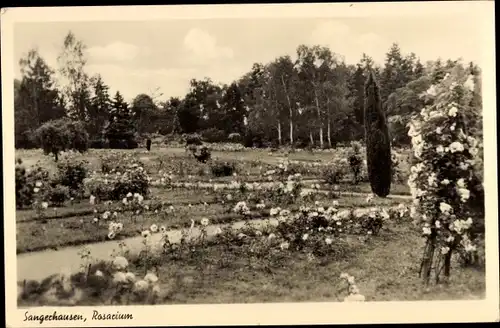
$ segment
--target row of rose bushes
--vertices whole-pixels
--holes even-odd
[[[286,209],[272,208],[269,214],[277,219],[277,223],[258,227],[248,223],[239,229],[228,227],[218,227],[213,234],[208,234],[209,219],[201,219],[195,231],[195,221],[189,230],[184,230],[179,242],[171,242],[167,229],[154,226],[142,233],[144,248],[137,256],[131,256],[125,245],[121,245],[121,251],[115,252],[113,260],[93,263],[89,251],[82,253],[82,272],[66,275],[56,275],[41,281],[24,281],[19,296],[19,304],[38,305],[133,304],[153,304],[168,301],[168,297],[175,292],[175,286],[171,286],[166,290],[162,290],[161,281],[165,282],[170,277],[158,277],[156,267],[172,261],[187,261],[197,254],[211,247],[219,247],[222,252],[239,252],[249,258],[249,261],[260,261],[272,265],[280,262],[280,257],[288,253],[303,253],[312,261],[319,259],[338,260],[346,256],[350,247],[343,237],[347,234],[360,234],[367,238],[377,235],[387,220],[403,220],[407,215],[408,209],[404,204],[389,209],[377,208],[340,210],[333,206],[328,208],[318,207],[302,207],[296,213]],[[361,301],[365,299],[355,284],[353,277],[343,274],[340,279],[346,279],[349,286],[346,301]],[[155,245],[151,245],[151,233],[163,233],[160,245],[156,247],[160,252],[152,251]],[[224,265],[225,254],[220,254],[219,264]],[[239,211],[243,207],[240,203],[234,210]]]
[[[87,162],[72,154],[62,157],[58,165],[58,173],[55,177],[51,177],[47,170],[39,165],[34,168],[25,168],[20,162],[16,166],[16,203],[19,208],[29,207],[42,200],[61,207],[68,199],[76,199],[93,195],[102,201],[109,200],[119,200],[129,193],[137,193],[148,197],[151,185],[175,186],[179,184],[185,172],[191,172],[183,168],[197,165],[199,174],[203,170],[210,169],[212,177],[231,176],[237,176],[239,180],[245,180],[244,171],[251,171],[257,176],[271,181],[284,180],[289,176],[297,174],[322,177],[324,181],[330,184],[336,184],[349,180],[356,182],[367,181],[366,167],[358,148],[349,158],[357,157],[356,161],[349,161],[345,159],[336,159],[328,163],[291,161],[286,158],[276,165],[265,164],[259,161],[251,161],[241,164],[237,162],[225,161],[212,161],[209,165],[196,162],[187,158],[178,158],[160,159],[156,168],[150,164],[146,165],[136,153],[128,152],[110,151],[101,156],[101,172],[89,172],[89,166]],[[402,179],[396,164],[395,166],[395,179]],[[172,165],[175,161],[178,170],[172,170]],[[350,174],[354,179],[347,178]]]

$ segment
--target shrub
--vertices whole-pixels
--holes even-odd
[[[309,145],[310,141],[307,139],[302,138],[298,137],[294,142],[294,143],[293,147],[296,148],[300,149],[304,149]]]
[[[245,147],[251,148],[254,147],[259,148],[263,148],[264,146],[264,133],[260,132],[247,131],[243,139],[243,143]]]
[[[186,144],[186,146],[193,145],[202,145],[203,143],[201,138],[200,135],[196,134],[189,134],[185,136],[184,137]]]
[[[412,216],[420,225],[426,241],[420,272],[425,283],[429,283],[433,269],[435,278],[438,283],[442,271],[446,279],[450,277],[452,253],[459,253],[463,258],[472,257],[477,251],[476,239],[481,237],[484,227],[484,217],[482,211],[477,212],[473,203],[484,204],[484,194],[479,190],[474,190],[480,179],[475,166],[479,160],[481,145],[473,128],[469,130],[470,115],[480,110],[472,107],[470,101],[474,96],[474,89],[457,66],[452,73],[447,75],[442,81],[430,87],[425,95],[430,98],[423,110],[412,119],[408,133],[412,140],[412,146],[416,163],[411,169],[411,175],[408,181],[413,199]]]
[[[218,161],[211,164],[211,173],[215,176],[217,177],[230,176],[236,171],[235,163],[223,162]]]
[[[18,134],[16,130],[15,137],[15,148],[18,149],[22,148],[23,149],[30,149],[39,148],[38,141],[36,135],[33,130],[28,130],[19,133]]]
[[[206,163],[211,157],[211,153],[207,146],[196,146],[192,145],[189,147],[195,147],[190,149],[193,155],[198,161],[202,163]]]
[[[330,166],[323,170],[322,177],[323,175],[323,180],[328,184],[332,185],[340,183],[346,176],[348,171],[347,162],[346,158],[338,161],[334,162],[332,166]]]
[[[368,175],[373,193],[381,197],[386,197],[390,192],[392,170],[391,169],[391,150],[389,134],[385,114],[382,108],[379,87],[375,79],[374,73],[370,71],[365,87],[365,96],[364,117],[367,158]]]
[[[205,142],[215,143],[222,142],[226,141],[227,137],[225,131],[214,128],[210,128],[210,129],[205,130],[201,133],[202,137]]]
[[[231,142],[238,143],[243,141],[241,140],[243,140],[241,135],[239,134],[241,133],[231,133],[230,135],[229,133],[228,140]]]
[[[112,149],[134,149],[138,148],[139,144],[138,143],[135,139],[110,139],[109,142],[109,148]]]
[[[90,142],[90,147],[88,148],[95,149],[104,149],[109,147],[108,141],[105,139],[95,139]]]
[[[137,193],[143,195],[149,195],[149,181],[146,174],[143,171],[135,169],[130,171],[129,175],[122,175],[120,179],[114,184],[113,189],[113,195],[115,199],[121,199],[129,193]]]
[[[32,206],[37,196],[44,200],[49,189],[49,172],[42,167],[38,166],[31,170],[27,170],[23,165],[21,160],[18,160],[16,164],[15,171],[16,205],[17,208],[23,208]]]
[[[137,193],[145,197],[149,195],[150,179],[143,167],[137,163],[132,164],[124,165],[110,171],[113,172],[104,177],[93,177],[86,182],[85,187],[90,195],[93,195],[101,201],[112,200],[122,200],[126,195],[130,193],[134,194]]]
[[[68,150],[75,150],[82,153],[88,150],[89,142],[89,137],[84,125],[78,121],[73,121],[66,118],[56,120],[48,121],[38,128],[35,133],[43,150],[46,155],[50,154],[54,155],[56,162],[58,159],[59,153]]]
[[[358,142],[352,142],[352,146],[351,153],[349,156],[349,163],[353,176],[354,183],[358,183],[361,179],[360,175],[361,175],[363,160],[360,153],[361,148],[361,144]]]
[[[58,169],[58,180],[61,185],[68,187],[72,197],[76,197],[81,193],[84,179],[87,177],[88,171],[88,162],[84,160],[77,160],[73,158],[68,158],[58,163],[57,167]]]
[[[100,179],[90,179],[85,185],[88,194],[96,197],[100,201],[115,200],[121,200],[121,198],[115,196],[114,189],[115,184],[110,182],[106,183]]]
[[[71,189],[66,186],[60,185],[56,185],[56,186],[49,189],[48,197],[50,201],[54,204],[59,206],[63,205],[65,201],[67,201],[70,197],[70,190]]]

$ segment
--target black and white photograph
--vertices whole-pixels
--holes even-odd
[[[7,327],[87,326],[344,323],[490,321],[499,320],[499,306],[494,3],[489,1],[304,4],[9,8],[2,10],[2,102],[5,267]]]

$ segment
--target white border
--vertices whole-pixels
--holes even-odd
[[[486,272],[487,280],[485,301],[409,302],[371,302],[355,304],[337,303],[283,303],[261,304],[140,306],[128,307],[98,307],[99,311],[120,312],[132,312],[135,320],[100,322],[89,320],[84,323],[74,323],[80,326],[201,325],[276,324],[334,324],[375,323],[458,322],[499,321],[498,217],[497,213],[496,130],[494,5],[493,1],[443,1],[445,2],[306,4],[154,6],[26,8],[9,8],[1,15],[2,69],[2,86],[4,182],[4,224],[6,303],[7,327],[42,326],[37,323],[23,322],[25,309],[17,309],[17,293],[15,256],[16,252],[16,242],[14,185],[14,161],[15,155],[13,131],[14,124],[13,97],[13,31],[14,23],[22,22],[83,21],[127,21],[175,19],[258,18],[296,18],[384,16],[447,16],[465,14],[478,16],[478,24],[483,24],[484,29],[481,35],[483,59],[480,65],[483,71],[484,135],[486,210],[486,247],[487,259]],[[83,314],[90,318],[93,308],[75,307],[63,311]],[[45,326],[57,327],[68,326],[70,322],[45,322]],[[50,313],[64,308],[43,307],[36,313]],[[448,42],[460,42],[460,34],[455,41]]]

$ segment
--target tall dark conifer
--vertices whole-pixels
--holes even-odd
[[[373,71],[370,70],[365,87],[364,121],[365,129],[365,137],[367,153],[367,169],[372,192],[380,197],[386,197],[390,192],[392,173],[391,149],[388,128],[385,115],[382,108],[380,92]]]

